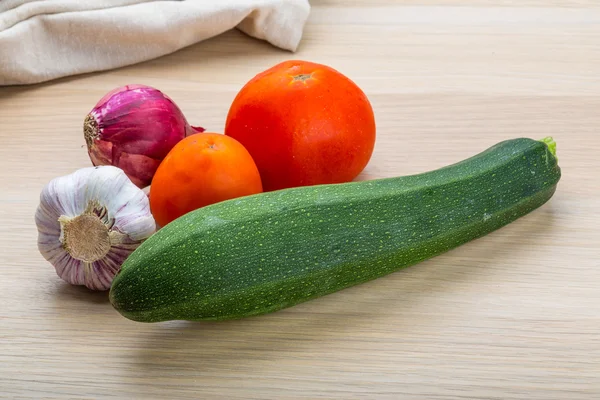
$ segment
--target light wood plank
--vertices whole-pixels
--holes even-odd
[[[28,87],[0,88],[0,268],[0,398],[354,399],[600,399],[600,216],[600,161],[597,152],[600,147],[600,4],[596,1],[525,0],[521,1],[431,0],[367,1],[313,0],[313,10],[298,54],[284,52],[234,31],[156,60],[112,71],[74,77]],[[43,183],[89,164],[82,135],[83,118],[97,100],[111,88],[132,82],[157,86],[176,100],[192,123],[219,132],[236,91],[257,72],[290,57],[327,63],[351,77],[366,91],[377,113],[378,139],[375,154],[360,180],[422,172],[464,159],[501,140],[521,136],[539,138],[550,135],[556,139],[563,176],[556,195],[539,210],[494,233],[441,256],[390,276],[264,317],[221,323],[172,322],[150,325],[134,323],[119,316],[108,304],[106,295],[63,284],[37,251],[33,215]]]

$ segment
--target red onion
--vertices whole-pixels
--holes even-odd
[[[84,123],[84,133],[89,155],[93,165],[112,165],[122,169],[135,185],[141,188],[147,187],[151,182],[155,172],[162,160],[177,142],[185,137],[198,132],[203,132],[204,128],[190,126],[178,106],[167,96],[157,89],[143,85],[127,85],[112,90],[103,97],[86,117]]]

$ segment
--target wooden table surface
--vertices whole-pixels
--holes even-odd
[[[600,399],[600,155],[600,2],[590,1],[525,0],[517,1],[436,0],[374,1],[315,0],[300,49],[294,55],[233,31],[159,59],[112,71],[73,77],[33,86],[0,88],[0,371],[0,398],[370,399]],[[64,284],[37,251],[33,217],[42,186],[51,179],[89,165],[81,128],[84,116],[107,90],[128,83],[144,83],[165,90],[181,107],[191,123],[222,132],[227,109],[238,89],[257,73],[289,57],[327,63],[355,80],[369,96],[377,115],[378,137],[374,156],[359,180],[422,172],[456,162],[507,138],[553,136],[558,144],[558,156],[563,175],[553,199],[535,212],[481,239],[392,275],[266,316],[232,322],[140,324],[123,318],[109,305],[106,294]]]

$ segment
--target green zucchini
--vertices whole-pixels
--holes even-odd
[[[433,171],[416,175],[348,183],[293,188],[233,199],[195,210],[168,224],[148,239],[130,255],[113,281],[109,297],[114,308],[124,316],[135,321],[154,322],[169,320],[215,320],[236,319],[268,313],[380,277],[440,254],[497,229],[536,209],[552,197],[561,175],[551,137],[541,141],[520,138],[501,142],[481,153],[458,163]]]

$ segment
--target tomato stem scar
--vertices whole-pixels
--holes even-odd
[[[312,78],[312,73],[308,74],[301,74],[293,76],[293,80],[296,81],[303,81],[303,82],[311,78]]]

